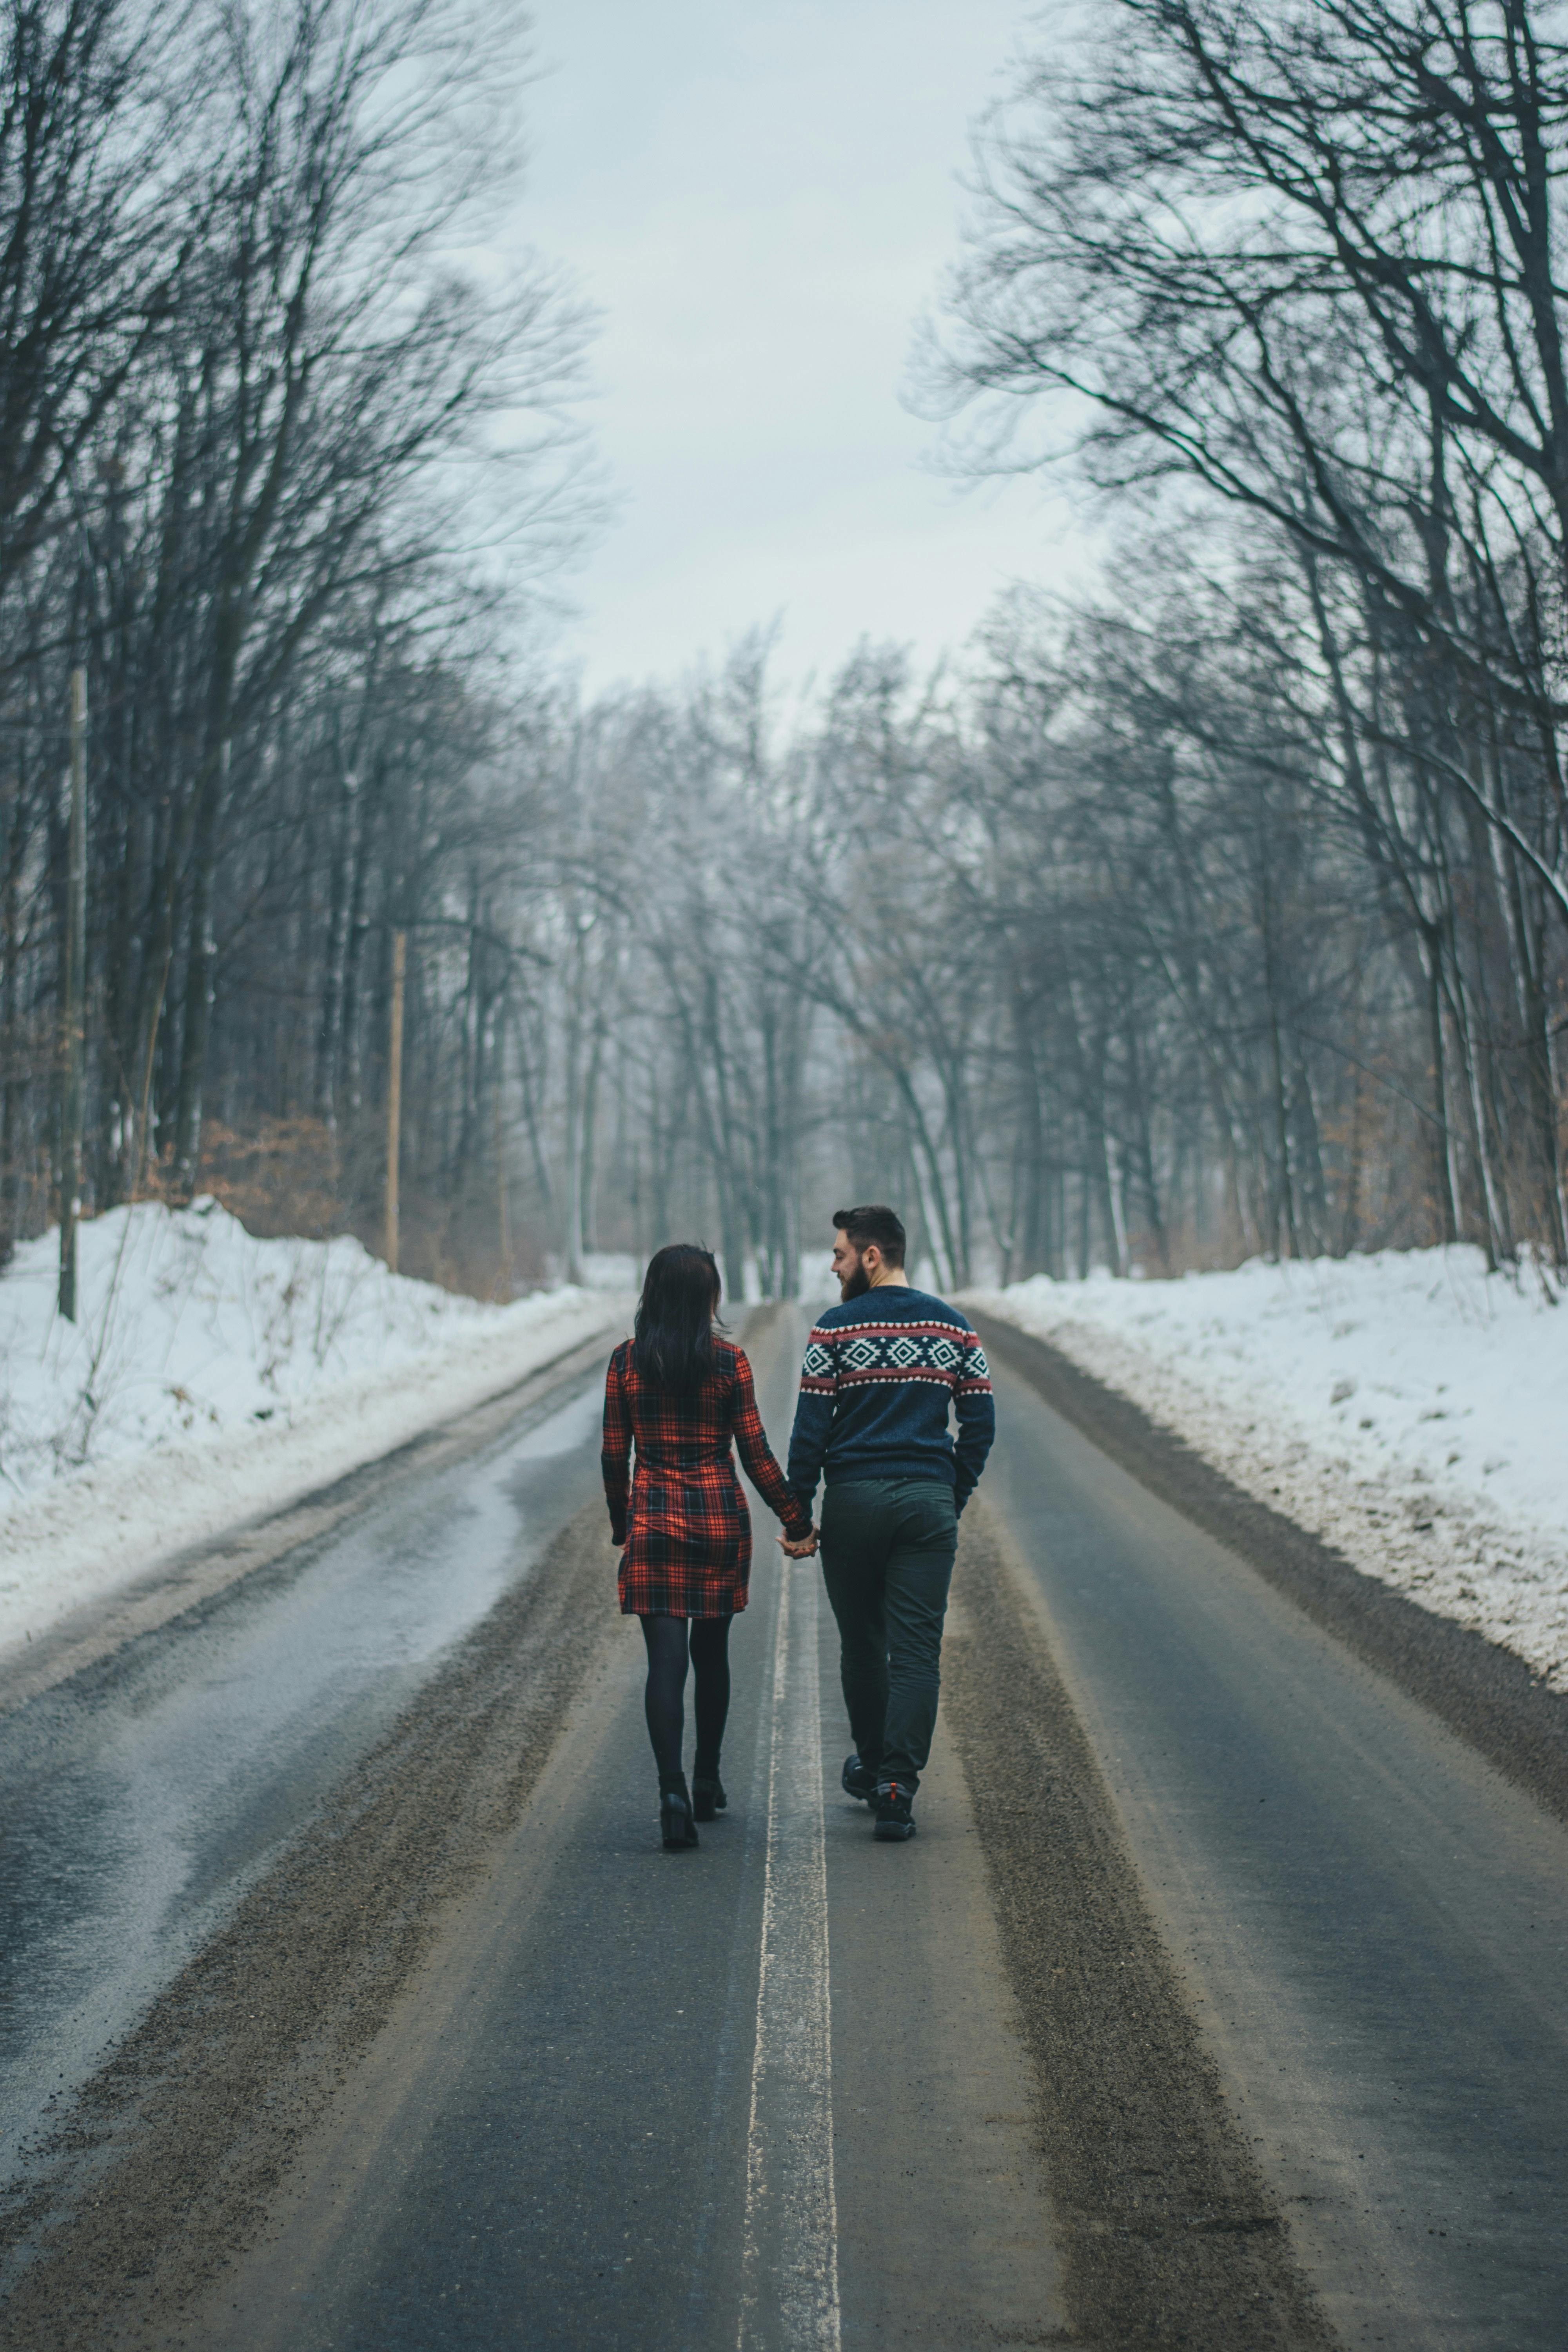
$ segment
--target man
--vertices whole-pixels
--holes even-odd
[[[992,1390],[984,1349],[962,1312],[910,1285],[904,1269],[906,1230],[891,1208],[869,1205],[835,1212],[833,1264],[843,1302],[823,1313],[809,1338],[788,1462],[788,1482],[808,1510],[820,1475],[826,1479],[819,1531],[825,1582],[840,1633],[842,1685],[857,1749],[844,1766],[844,1789],[873,1805],[878,1839],[900,1842],[913,1835],[912,1801],[928,1758],[938,1706],[942,1635],[956,1544],[957,1518],[980,1476],[995,1432]],[[809,1538],[784,1547],[795,1558],[813,1549]],[[949,1429],[950,1406],[957,1415],[956,1445]]]

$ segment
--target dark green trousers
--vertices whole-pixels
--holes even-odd
[[[820,1547],[826,1587],[840,1633],[842,1688],[857,1751],[865,1765],[912,1792],[927,1762],[938,1708],[941,1644],[956,1544],[956,1513],[952,1488],[942,1480],[900,1477],[834,1484],[826,1489],[820,1517]]]

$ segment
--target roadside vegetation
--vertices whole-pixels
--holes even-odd
[[[42,0],[9,14],[0,171],[7,431],[0,467],[0,1192],[9,1236],[40,1231],[61,1192],[61,991],[68,948],[68,674],[88,676],[83,1202],[215,1192],[258,1230],[382,1231],[395,940],[406,940],[401,1166],[404,1268],[491,1295],[691,1230],[721,1249],[731,1290],[794,1291],[829,1189],[900,1199],[939,1282],[1183,1268],[1462,1241],[1555,1288],[1568,1272],[1563,1053],[1568,1009],[1568,808],[1560,754],[1568,552],[1568,367],[1557,278],[1568,69],[1560,5],[1090,0],[980,130],[972,231],[919,376],[962,470],[1072,467],[1114,550],[1090,600],[1015,587],[977,644],[931,677],[877,635],[804,699],[771,684],[765,629],[687,680],[584,700],[527,649],[540,574],[586,512],[563,436],[584,322],[542,264],[509,282],[474,258],[510,133],[483,26],[431,0],[159,13],[144,0]]]

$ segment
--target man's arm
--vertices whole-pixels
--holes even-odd
[[[978,1482],[995,1435],[994,1403],[987,1360],[977,1335],[966,1332],[962,1340],[963,1357],[956,1384],[954,1400],[958,1426],[955,1446],[955,1505],[960,1513]]]
[[[819,1325],[810,1333],[805,1355],[799,1396],[788,1454],[787,1479],[804,1509],[809,1514],[821,1472],[836,1402],[837,1361],[834,1332]]]

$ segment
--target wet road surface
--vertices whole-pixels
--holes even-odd
[[[909,1847],[880,1848],[837,1786],[844,1749],[831,1624],[813,1569],[783,1571],[761,1507],[752,1607],[735,1627],[728,1815],[689,1856],[658,1851],[635,1624],[606,1615],[521,1809],[440,1922],[251,2215],[191,2252],[195,2189],[147,2188],[139,2275],[63,2223],[14,2305],[16,2345],[113,2340],[132,2322],[191,2347],[739,2347],[1202,2342],[1208,2352],[1328,2343],[1542,2352],[1566,2340],[1568,1832],[1225,1549],[1128,1476],[1003,1368],[998,1444],[954,1611],[956,1690]],[[68,2084],[247,1883],[266,1893],[271,1855],[398,1708],[412,1720],[429,1673],[564,1524],[585,1577],[614,1576],[599,1530],[594,1399],[579,1389],[488,1452],[363,1517],[309,1564],[122,1662],[87,1709],[68,1685],[0,1726],[26,1830],[6,1883],[16,1995],[4,2063],[36,2111],[53,2062]],[[1099,2071],[1141,2130],[1138,2193],[1086,2209]],[[770,1432],[784,1450],[803,1318],[776,1310],[745,1332]],[[1030,1785],[1017,1694],[1075,1716],[1058,1779]],[[1130,1920],[1126,1947],[1055,1941],[1076,1902]],[[1142,2018],[1111,1997],[1140,1934],[1155,1950]],[[1190,2210],[1200,2180],[1223,2184],[1226,2210]],[[1157,2076],[1186,2066],[1186,2105]]]
[[[230,1907],[242,1889],[416,1690],[434,1660],[531,1565],[559,1525],[596,1491],[601,1379],[580,1374],[572,1393],[538,1402],[489,1447],[354,1516],[343,1532],[273,1576],[247,1580],[192,1626],[180,1626],[130,1647],[106,1674],[71,1680],[0,1720],[0,1785],[6,1792],[0,1838],[0,2179],[5,2178],[53,2102],[66,2098]]]

